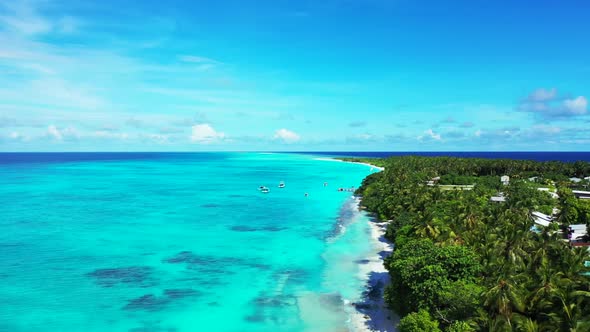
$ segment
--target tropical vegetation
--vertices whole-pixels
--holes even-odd
[[[385,167],[384,171],[369,175],[357,191],[362,197],[362,205],[388,223],[386,237],[396,245],[393,253],[384,263],[391,276],[391,283],[385,290],[385,302],[402,317],[398,330],[405,331],[590,331],[590,269],[583,264],[590,259],[588,247],[571,247],[563,232],[569,224],[590,224],[590,204],[572,195],[570,177],[590,176],[590,164],[582,162],[573,163],[406,156],[375,160],[357,160]],[[531,211],[556,212],[556,221],[545,227],[535,225],[531,216]],[[540,182],[557,188],[558,199],[551,197],[548,192],[537,190]],[[451,191],[444,185],[473,184],[472,191],[461,187]],[[499,195],[506,198],[504,202],[491,202],[490,197]],[[510,176],[509,186],[499,180],[502,175]]]

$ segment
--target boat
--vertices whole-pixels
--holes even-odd
[[[285,183],[282,181],[281,181],[278,186],[278,188],[285,188]]]
[[[263,193],[269,193],[270,191],[271,190],[267,187],[263,187],[259,190]]]

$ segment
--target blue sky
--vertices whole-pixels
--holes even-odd
[[[214,150],[435,151],[550,150],[589,151],[590,119],[587,100],[590,96],[590,45],[588,41],[590,4],[585,1],[421,1],[400,0],[136,1],[30,1],[0,1],[0,151],[209,151]]]

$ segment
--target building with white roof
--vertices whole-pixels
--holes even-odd
[[[590,191],[572,190],[572,192],[577,198],[582,199],[590,199]]]
[[[490,199],[491,202],[495,202],[499,203],[507,201],[506,200],[506,198],[502,196],[492,196]]]
[[[553,217],[542,213],[537,211],[535,211],[531,213],[531,217],[532,217],[535,223],[545,227],[549,226],[552,221],[553,221]]]
[[[584,224],[573,224],[575,225],[570,225],[569,227],[572,231],[570,239],[573,241],[581,241],[587,234],[587,226]]]
[[[554,192],[549,190],[551,189],[544,187],[539,187],[541,188],[537,188],[537,190],[545,192],[547,192],[551,197],[556,199],[560,197]]]
[[[509,176],[505,175],[501,176],[501,180],[500,178],[501,182],[505,185],[508,185],[510,180]]]

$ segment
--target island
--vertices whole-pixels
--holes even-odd
[[[385,238],[394,244],[394,251],[383,260],[391,281],[384,289],[382,297],[387,306],[401,317],[399,323],[390,322],[399,332],[436,331],[459,332],[480,331],[590,331],[590,261],[588,228],[590,224],[590,163],[540,162],[525,160],[403,156],[384,159],[358,158],[341,158],[349,162],[367,163],[385,169],[366,177],[356,192],[361,198],[361,208],[375,215],[385,230]]]

